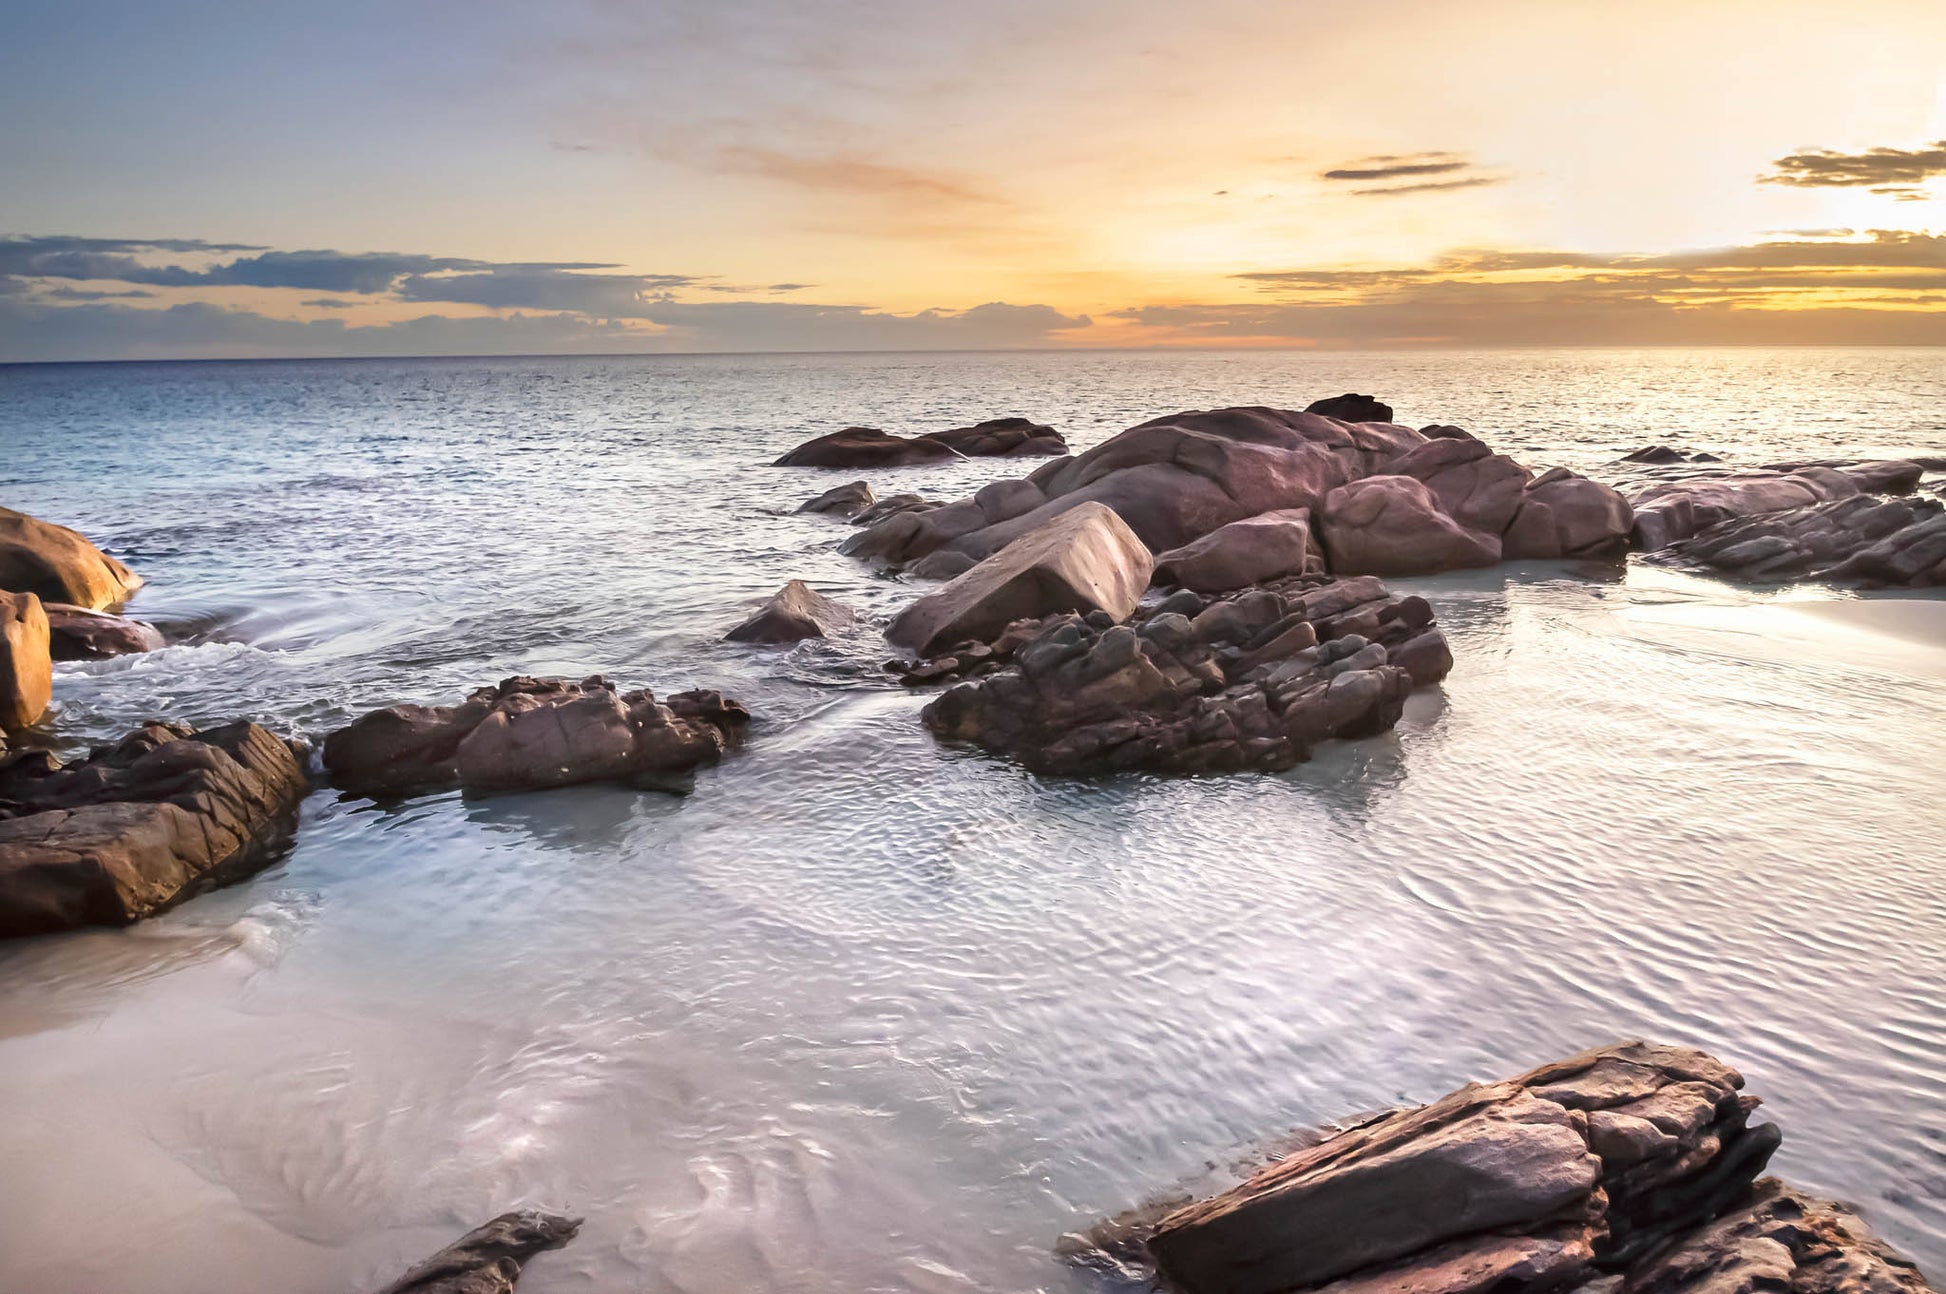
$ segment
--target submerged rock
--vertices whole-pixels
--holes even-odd
[[[980,422],[972,426],[925,434],[918,439],[937,441],[968,457],[994,457],[1061,456],[1069,452],[1066,442],[1053,427],[1021,417],[1007,417]]]
[[[563,1247],[577,1235],[582,1219],[531,1211],[505,1213],[471,1232],[418,1265],[376,1294],[510,1294],[528,1262],[538,1253]]]
[[[1946,587],[1946,508],[1934,500],[1878,497],[1860,494],[1813,506],[1730,519],[1670,545],[1657,555],[1660,561],[1697,566],[1751,581],[1816,580],[1873,587]]]
[[[788,451],[774,462],[773,466],[816,467],[896,467],[949,460],[960,457],[950,446],[939,441],[901,437],[873,428],[853,427],[810,440]]]
[[[33,593],[11,593],[0,589],[0,732],[22,729],[38,721],[50,702],[52,677],[49,621],[40,599]]]
[[[236,880],[268,865],[290,840],[309,781],[290,746],[256,724],[242,721],[198,732],[179,724],[150,723],[112,747],[98,749],[80,763],[63,766],[43,752],[18,752],[0,766],[0,936],[19,936],[89,925],[124,925],[156,913],[204,889]]]
[[[817,592],[802,580],[792,580],[745,621],[726,634],[726,641],[774,644],[794,642],[809,638],[822,638],[852,623],[855,615],[849,608]]]
[[[875,497],[868,483],[862,480],[835,487],[801,505],[796,511],[800,513],[816,513],[841,516],[851,518],[870,508],[875,503]]]
[[[56,603],[45,606],[49,623],[51,655],[56,661],[94,660],[158,650],[166,645],[162,634],[150,623],[70,605]]]
[[[45,602],[71,604],[95,611],[118,605],[143,584],[143,580],[114,558],[107,556],[76,531],[15,511],[0,507],[0,589],[35,594]]]
[[[334,785],[351,793],[380,795],[458,787],[476,793],[536,789],[611,780],[650,787],[714,761],[739,741],[750,719],[743,706],[708,689],[679,693],[659,703],[647,689],[624,693],[598,675],[579,682],[520,676],[477,690],[458,706],[399,705],[373,711],[324,739],[322,760]]]
[[[1424,599],[1395,597],[1374,577],[1330,582],[1298,580],[1206,602],[1193,592],[1181,591],[1122,625],[1108,614],[1068,615],[1011,627],[992,644],[970,644],[918,671],[933,679],[971,672],[979,677],[952,687],[922,712],[925,724],[942,738],[968,741],[1049,774],[1137,768],[1169,772],[1276,770],[1301,762],[1325,738],[1368,736],[1393,726],[1412,687],[1444,678],[1453,659]]]

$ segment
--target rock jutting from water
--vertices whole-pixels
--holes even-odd
[[[1424,598],[1394,596],[1373,576],[1326,582],[1313,576],[1210,600],[1184,589],[1119,625],[1108,612],[1057,616],[1006,630],[993,644],[975,643],[906,671],[929,679],[978,672],[947,690],[921,713],[933,733],[1012,757],[1037,772],[1060,774],[1129,769],[1181,773],[1283,769],[1303,761],[1327,738],[1370,736],[1394,726],[1413,687],[1440,681],[1453,666],[1450,651]]]
[[[1630,542],[1643,551],[1656,551],[1726,521],[1766,513],[1784,512],[1848,498],[1864,493],[1903,494],[1912,491],[1924,473],[1921,463],[1894,459],[1886,462],[1854,464],[1844,469],[1810,464],[1788,471],[1758,469],[1658,481],[1632,493],[1629,501],[1634,513]]]
[[[1067,453],[1066,443],[1054,428],[1024,418],[1010,417],[913,437],[903,437],[872,428],[854,427],[810,440],[786,452],[772,465],[807,467],[900,467],[974,457],[1058,456]]]
[[[1307,406],[1305,412],[1320,415],[1347,422],[1368,422],[1391,423],[1395,420],[1393,407],[1369,395],[1346,393],[1341,395],[1317,400]]]
[[[539,1253],[561,1248],[576,1237],[583,1220],[537,1211],[503,1213],[420,1263],[376,1294],[511,1294],[529,1261]]]
[[[1810,580],[1877,588],[1946,586],[1946,506],[1935,500],[1915,498],[1883,498],[1860,494],[1812,506],[1731,518],[1657,552],[1657,561],[1695,566],[1755,582]]]
[[[833,488],[799,506],[796,511],[800,513],[815,513],[852,518],[870,508],[875,503],[875,496],[868,483],[860,480]]]
[[[0,589],[35,594],[45,602],[69,604],[98,611],[122,604],[144,581],[117,560],[105,554],[78,532],[10,509],[0,508]]]
[[[1060,456],[1070,452],[1067,444],[1056,428],[1021,417],[1007,417],[985,421],[971,426],[924,434],[919,439],[939,442],[968,457],[1011,457]]]
[[[65,604],[51,603],[44,606],[49,621],[50,649],[54,661],[96,660],[157,650],[166,645],[163,636],[153,625],[126,617]]]
[[[49,619],[40,600],[34,593],[12,593],[0,589],[0,733],[29,727],[40,719],[51,700],[52,663]]]
[[[1757,1104],[1735,1070],[1694,1049],[1633,1042],[1595,1049],[1506,1081],[1471,1085],[1430,1104],[1369,1119],[1267,1166],[1236,1187],[1140,1223],[1165,1287],[1191,1294],[1542,1294],[1570,1289],[1628,1294],[1711,1294],[1768,1289],[1793,1294],[1919,1294],[1927,1289],[1916,1268],[1887,1249],[1852,1212],[1758,1177],[1782,1138],[1776,1126],[1749,1123]]]
[[[519,676],[479,689],[457,706],[396,705],[371,712],[323,740],[322,760],[333,784],[354,794],[387,795],[451,788],[484,793],[549,788],[589,782],[616,782],[653,789],[675,789],[694,768],[713,763],[740,741],[751,716],[741,704],[709,689],[677,693],[660,702],[647,690],[623,692],[601,675],[579,681]]]
[[[855,617],[850,608],[814,590],[802,580],[792,580],[748,618],[724,635],[727,641],[773,644],[791,643],[810,638],[823,638],[851,624]]]
[[[0,937],[36,934],[88,925],[123,925],[154,914],[204,889],[237,880],[271,863],[296,829],[297,808],[310,786],[291,746],[256,724],[240,721],[198,732],[180,724],[149,723],[112,747],[97,749],[84,761],[64,766],[43,751],[15,752],[0,762]]]

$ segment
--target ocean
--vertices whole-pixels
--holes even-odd
[[[792,509],[845,479],[951,499],[1024,469],[1003,459],[856,474],[768,466],[806,437],[856,424],[916,433],[1017,413],[1057,425],[1077,449],[1175,410],[1376,393],[1411,424],[1458,423],[1526,462],[1616,478],[1618,454],[1657,441],[1743,463],[1946,452],[1946,358],[1939,350],[1817,350],[946,354],[188,363],[0,367],[0,503],[78,528],[150,580],[129,608],[181,642],[151,655],[57,667],[55,736],[72,753],[154,716],[205,723],[241,716],[314,738],[379,704],[446,701],[512,673],[599,674],[659,692],[718,686],[757,714],[751,740],[681,798],[598,787],[486,799],[434,794],[387,807],[316,791],[285,862],[139,926],[0,944],[0,1290],[10,1294],[333,1294],[374,1287],[489,1215],[531,1204],[587,1216],[580,1240],[532,1265],[522,1292],[1100,1291],[1114,1286],[1055,1257],[1056,1239],[1287,1131],[1438,1094],[1622,1036],[1695,1043],[1740,1067],[1786,1135],[1773,1169],[1802,1187],[1856,1201],[1891,1242],[1946,1276],[1946,600],[1743,587],[1632,561],[1625,570],[1543,562],[1392,584],[1432,599],[1458,664],[1444,687],[1418,692],[1395,734],[1340,744],[1285,775],[1047,780],[927,735],[876,631],[916,590],[837,554],[849,526]],[[722,634],[791,577],[867,613],[847,635],[783,650],[723,643]]]

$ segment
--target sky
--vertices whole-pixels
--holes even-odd
[[[554,0],[338,0],[329,4],[0,1],[0,362],[122,358],[1179,346],[1312,347],[1731,344],[1946,344],[1946,3],[1941,0],[1332,0]]]

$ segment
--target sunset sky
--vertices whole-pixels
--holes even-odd
[[[1707,0],[1564,3],[1560,0],[1202,0],[796,0],[533,3],[0,3],[0,359],[1079,346],[1327,346],[1732,343],[1946,344],[1946,1]]]

